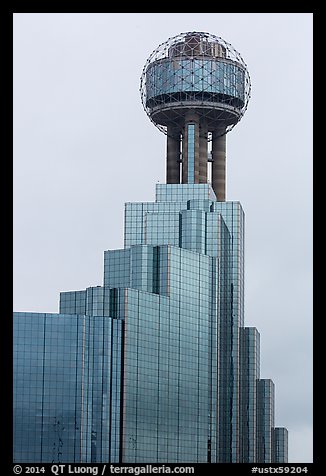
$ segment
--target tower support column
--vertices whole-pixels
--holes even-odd
[[[199,183],[207,183],[207,171],[208,149],[208,133],[206,121],[202,120],[200,121],[199,140]]]
[[[166,183],[175,184],[180,183],[180,132],[176,128],[168,127],[167,132],[167,150],[166,173]]]
[[[226,191],[226,134],[221,135],[222,131],[220,130],[214,130],[212,136],[212,186],[216,196],[217,201],[225,201]]]
[[[182,183],[188,183],[190,184],[199,183],[199,119],[197,114],[191,112],[186,114],[183,135],[184,139],[183,144],[182,177]]]

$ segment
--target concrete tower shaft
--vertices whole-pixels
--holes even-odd
[[[167,145],[166,178],[167,183],[180,183],[185,184],[208,183],[208,162],[211,162],[211,180],[213,189],[219,201],[225,201],[226,153],[225,136],[239,121],[246,110],[250,94],[250,80],[247,68],[241,57],[232,46],[220,38],[207,33],[197,32],[188,32],[176,36],[163,43],[154,51],[146,62],[141,80],[141,93],[144,109],[153,123],[167,135]],[[213,144],[211,154],[208,153],[211,139]]]

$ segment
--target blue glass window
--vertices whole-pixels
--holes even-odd
[[[194,184],[195,182],[195,170],[194,172],[195,164],[195,124],[188,124],[187,127],[187,133],[188,143],[187,141],[188,149],[188,154],[187,158],[188,170],[187,169],[188,175],[188,183],[190,184]]]

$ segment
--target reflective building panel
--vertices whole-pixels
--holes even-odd
[[[283,427],[277,427],[272,429],[272,434],[273,456],[273,463],[288,463],[288,430]]]
[[[149,66],[147,73],[147,81],[146,85],[147,91],[147,105],[150,106],[161,103],[165,103],[194,98],[210,101],[223,101],[224,97],[238,106],[242,107],[244,103],[245,89],[245,70],[239,65],[225,61],[216,61],[212,59],[198,59],[192,60],[188,59],[184,59],[180,58],[162,60]],[[190,93],[197,93],[197,96],[193,95]]]
[[[256,461],[256,436],[257,414],[257,383],[260,376],[260,335],[256,328],[250,327],[240,328],[240,387],[241,391],[240,396],[240,419],[241,423],[240,432],[240,441],[241,461],[251,463]]]
[[[14,313],[14,347],[13,351],[14,399],[14,419],[13,423],[14,437],[14,462],[50,463],[118,461],[120,442],[120,393],[121,363],[122,321],[105,317],[93,317],[78,315],[31,313]]]
[[[272,430],[274,426],[274,383],[269,379],[261,379],[257,381],[257,411],[256,450],[257,451],[256,458],[256,462],[267,463],[273,462],[272,437]]]
[[[82,414],[83,402],[82,387],[83,335],[83,317],[59,314],[14,313],[14,329],[13,367],[14,385],[14,460],[20,462],[38,462],[81,461],[81,449],[83,419]]]

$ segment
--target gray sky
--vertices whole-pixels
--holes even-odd
[[[186,31],[204,31],[220,36],[238,50],[248,66],[252,82],[252,95],[247,112],[241,121],[227,136],[227,199],[241,201],[246,215],[245,325],[257,327],[261,335],[261,378],[272,378],[276,386],[276,425],[289,427],[289,462],[312,462],[312,14],[281,13],[104,13],[42,14],[14,14],[14,311],[58,312],[59,291],[77,290],[102,284],[103,250],[123,247],[123,209],[126,201],[154,201],[155,182],[165,182],[165,136],[153,126],[142,109],[139,94],[139,81],[146,59],[155,48],[170,37]]]

